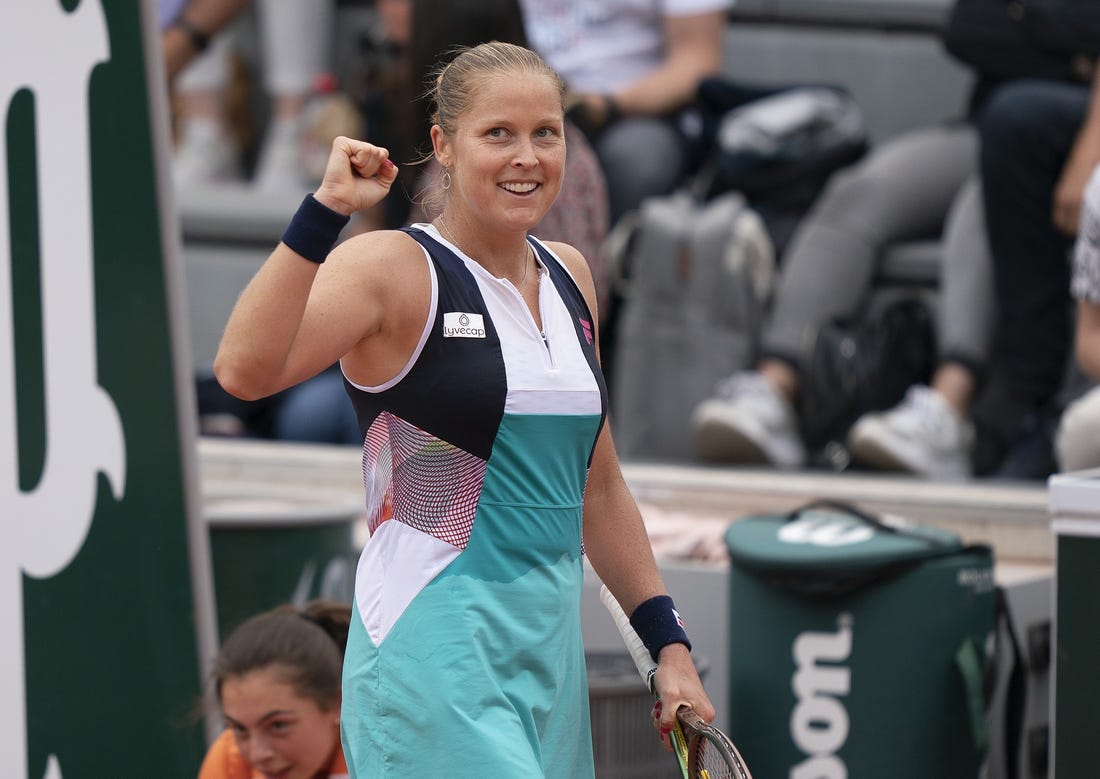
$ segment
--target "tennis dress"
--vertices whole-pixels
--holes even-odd
[[[495,277],[443,239],[433,228],[422,224],[406,230],[425,249],[432,280],[431,309],[419,345],[403,372],[385,385],[367,388],[346,382],[364,434],[363,469],[372,534],[361,555],[356,574],[354,613],[344,668],[342,736],[352,778],[423,776],[579,779],[593,775],[586,673],[578,610],[583,576],[581,536],[582,498],[595,439],[605,417],[606,390],[596,362],[591,314],[569,272],[543,244],[531,238],[542,274],[539,295],[541,333],[515,286]]]

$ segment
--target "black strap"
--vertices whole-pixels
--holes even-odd
[[[1016,634],[1011,612],[1008,606],[1005,589],[999,585],[995,591],[995,632],[994,662],[990,664],[990,673],[986,683],[986,701],[992,701],[993,690],[997,681],[997,670],[1011,663],[1011,669],[1005,699],[1004,722],[1004,761],[1005,779],[1017,779],[1021,744],[1027,699],[1026,670],[1024,659]],[[1006,651],[1011,652],[1010,656],[1005,656]]]
[[[819,509],[825,509],[852,516],[882,532],[925,541],[930,545],[936,547],[947,546],[947,542],[937,537],[921,533],[909,532],[906,528],[888,524],[884,522],[877,516],[860,508],[849,502],[832,499],[815,499],[793,510],[785,516],[787,522],[799,519],[804,513]]]
[[[833,571],[819,575],[811,575],[804,571],[756,571],[756,575],[774,587],[796,592],[804,596],[827,599],[845,595],[878,581],[894,577],[943,555],[968,554],[992,556],[992,548],[987,544],[977,543],[957,545],[937,536],[911,531],[906,528],[887,524],[876,516],[848,502],[830,499],[815,499],[785,514],[785,522],[796,521],[809,511],[823,509],[854,517],[881,532],[924,542],[928,548],[927,553],[853,572],[840,573]]]

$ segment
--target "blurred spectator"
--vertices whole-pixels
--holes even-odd
[[[248,779],[255,776],[305,777],[312,779],[346,779],[348,772],[340,741],[340,715],[342,665],[351,613],[350,606],[315,600],[300,609],[285,605],[246,620],[226,638],[214,667],[215,693],[228,727],[211,746],[201,766],[198,779]]]
[[[158,9],[166,74],[170,83],[198,55],[205,51],[212,39],[233,21],[249,4],[252,0],[160,0]]]
[[[969,459],[973,436],[968,413],[977,378],[986,360],[992,322],[989,259],[985,243],[976,170],[976,136],[972,125],[963,123],[917,129],[887,141],[854,167],[835,174],[820,199],[796,231],[786,257],[762,340],[761,357],[754,370],[736,374],[724,383],[717,395],[699,405],[693,418],[699,454],[707,460],[769,464],[784,468],[804,467],[808,455],[800,435],[796,403],[801,383],[800,366],[807,333],[833,318],[854,318],[867,303],[877,263],[885,249],[896,242],[941,237],[943,246],[938,366],[930,387],[913,387],[899,407],[883,414],[868,415],[854,423],[850,446],[867,464],[914,472],[930,478],[963,478],[970,474]]]
[[[317,375],[276,395],[253,401],[242,401],[228,394],[212,376],[199,376],[197,383],[197,395],[200,433],[205,436],[218,437],[271,439],[299,443],[361,446],[363,442],[353,408],[344,388],[342,372],[337,364]]]
[[[1014,79],[1005,84],[980,72],[967,123],[917,130],[887,142],[851,170],[838,174],[791,240],[756,370],[738,374],[723,384],[717,396],[699,405],[694,418],[700,454],[710,459],[799,467],[807,461],[795,405],[800,391],[799,356],[806,333],[833,317],[852,317],[866,301],[877,257],[892,243],[941,236],[944,252],[939,323],[939,365],[929,387],[912,387],[900,405],[884,413],[867,414],[852,426],[847,443],[854,459],[872,467],[907,471],[931,478],[965,478],[975,469],[984,474],[1001,465],[1007,446],[992,454],[981,442],[998,437],[982,420],[1020,419],[1026,400],[1013,409],[1001,387],[1027,384],[1018,358],[1005,358],[1009,382],[987,379],[986,362],[996,368],[1000,353],[991,351],[1010,319],[1015,330],[1004,339],[1009,343],[1047,342],[1045,365],[1033,360],[1029,369],[1044,375],[1032,394],[1031,409],[1048,399],[1062,382],[1064,359],[1051,344],[1064,338],[1040,326],[1028,312],[1039,298],[1066,297],[1052,294],[1066,271],[1049,272],[1051,263],[1065,267],[1066,239],[1050,221],[1057,177],[1062,228],[1069,231],[1076,218],[1071,202],[1080,200],[1082,164],[1096,163],[1100,144],[1079,143],[1073,159],[1062,169],[1087,104],[1087,88],[1079,83]],[[1031,274],[1050,276],[1038,286],[1000,271],[1006,265],[1029,265]],[[1000,466],[1017,475],[1042,476],[1037,464],[1013,465],[1010,461]],[[991,295],[991,263],[996,262],[999,282]],[[1058,318],[1058,304],[1045,305],[1047,316]]]
[[[416,164],[431,152],[430,144],[421,137],[426,108],[421,101],[421,86],[413,82],[409,69],[409,48],[413,39],[411,32],[412,0],[374,0],[375,22],[359,40],[355,64],[346,78],[346,88],[361,110],[364,126],[362,135],[388,150],[391,158],[398,166],[398,177],[389,197],[368,212],[356,214],[349,231],[362,232],[374,229],[397,229],[407,224],[419,170]],[[323,154],[326,160],[331,147],[326,147]]]
[[[1071,293],[1077,301],[1077,318],[1075,342],[1076,357],[1081,368],[1092,378],[1100,381],[1100,166],[1094,170],[1087,189],[1081,223],[1076,246],[1071,286]]]
[[[354,409],[344,387],[344,380],[339,365],[334,365],[324,372],[281,393],[278,406],[274,413],[273,428],[274,437],[284,441],[362,446],[363,440]]]
[[[694,163],[692,141],[695,130],[684,112],[693,104],[701,78],[720,73],[727,12],[731,0],[669,0],[665,1],[611,0],[595,3],[584,0],[521,0],[527,36],[533,46],[564,79],[571,92],[570,115],[590,137],[607,179],[612,224],[648,196],[665,194],[680,184]]]
[[[251,181],[261,189],[299,191],[310,184],[302,169],[301,154],[304,111],[318,84],[331,68],[329,57],[333,33],[334,0],[260,0],[257,9],[262,87],[270,102],[270,111]],[[232,129],[227,112],[228,93],[231,82],[233,41],[226,32],[213,36],[209,48],[181,73],[174,83],[178,126],[174,174],[180,187],[241,178],[243,150]],[[188,8],[180,18],[191,19]]]
[[[175,185],[181,188],[204,184],[240,180],[243,175],[241,143],[233,128],[226,99],[227,88],[231,78],[233,43],[229,33],[222,33],[213,38],[208,48],[183,70],[175,81],[173,93],[173,107],[175,115],[176,135],[172,172]]]
[[[159,8],[166,73],[174,88],[180,126],[173,174],[179,186],[240,179],[242,175],[242,147],[229,119],[227,108],[234,40],[229,27],[250,4],[249,0],[162,0]],[[318,89],[332,88],[325,83],[334,4],[331,0],[262,0],[259,17],[265,84],[273,99],[271,119],[253,179],[258,187],[303,191],[310,183],[304,155],[311,142],[322,145],[326,160],[333,137],[357,126],[344,115],[337,114],[337,126],[313,114],[311,101]],[[227,395],[211,377],[200,377],[197,385],[201,434],[214,436],[277,438],[286,440],[335,444],[359,444],[358,426],[349,400],[345,396],[338,367],[273,398],[248,404]]]
[[[1071,294],[1077,301],[1075,352],[1078,365],[1093,381],[1100,381],[1100,166],[1094,170],[1087,187],[1074,256],[1071,286]],[[1071,471],[1100,467],[1100,388],[1095,387],[1067,407],[1060,419],[1056,439],[1057,460],[1061,471]]]
[[[997,472],[1006,477],[1043,478],[1054,468],[1051,438],[1067,373],[1072,341],[1072,310],[1069,254],[1077,229],[1086,181],[1100,159],[1100,80],[1094,76],[1091,90],[1088,85],[1034,80],[1012,82],[997,89],[987,104],[980,123],[981,151],[980,159],[987,227],[994,264],[997,305],[997,391],[981,418],[990,452],[982,452],[983,461],[1002,462]]]
[[[970,119],[915,129],[886,141],[853,167],[837,173],[795,232],[783,261],[780,278],[762,338],[761,358],[752,370],[735,374],[695,410],[693,421],[700,457],[715,461],[768,464],[787,469],[805,466],[808,455],[799,430],[797,403],[802,381],[801,364],[807,334],[832,319],[855,319],[868,302],[877,265],[886,249],[900,242],[939,238],[942,245],[937,366],[929,386],[912,386],[899,406],[884,412],[865,415],[853,425],[847,442],[852,455],[866,466],[911,472],[928,478],[961,479],[969,476],[974,432],[969,409],[989,355],[993,318],[992,281],[977,171],[977,132]],[[976,85],[973,105],[986,93],[986,82]]]

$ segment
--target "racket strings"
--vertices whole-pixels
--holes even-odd
[[[745,779],[746,775],[740,771],[729,755],[717,745],[705,737],[698,737],[693,739],[689,756],[690,772],[691,779]]]
[[[695,722],[685,728],[690,732],[688,747],[688,772],[690,779],[753,779],[740,754],[722,731],[700,722]]]

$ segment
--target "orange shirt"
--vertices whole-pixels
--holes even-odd
[[[227,729],[217,738],[208,751],[199,772],[198,779],[262,779],[262,774],[252,768],[241,754],[231,731]],[[326,776],[330,779],[348,779],[348,771],[342,749],[338,746],[334,759],[328,768]]]

